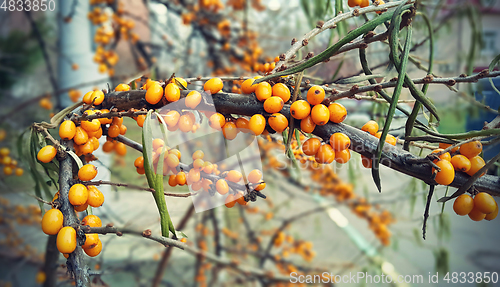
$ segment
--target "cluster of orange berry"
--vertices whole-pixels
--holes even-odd
[[[217,12],[220,10],[224,9],[224,4],[219,0],[199,0],[198,3],[199,7],[202,9],[212,12],[216,13]]]
[[[369,6],[370,5],[370,1],[368,0],[348,0],[348,6],[352,8],[358,6],[361,8],[364,8]],[[377,5],[382,5],[386,3],[382,0],[375,0],[377,1]],[[376,12],[379,13],[381,12]]]
[[[271,72],[276,66],[276,62],[280,61],[279,60],[279,57],[275,57],[274,61],[272,62],[267,62],[262,64],[257,62],[253,66],[253,71],[257,72],[266,73]]]
[[[379,139],[381,138],[382,134],[382,132],[377,130],[379,130],[379,126],[377,122],[372,120],[370,120],[362,126],[361,130],[366,132],[374,136]],[[362,163],[365,168],[371,168],[372,166],[372,159],[367,157],[363,155],[361,155]],[[385,143],[392,144],[390,145],[396,146],[397,142],[397,138],[390,134],[386,135]]]
[[[71,226],[63,226],[64,218],[62,212],[57,208],[52,208],[43,215],[41,224],[43,232],[49,235],[57,235],[57,239],[56,244],[59,251],[66,257],[76,249],[77,243],[77,234],[75,228]],[[82,212],[87,210],[88,206],[99,207],[104,203],[104,197],[100,190],[91,185],[88,186],[78,183],[71,186],[68,196],[69,201],[77,212]],[[102,251],[102,244],[97,234],[86,234],[86,238],[82,247],[87,255],[93,257],[97,256]],[[90,163],[81,167],[78,172],[78,178],[82,181],[91,181],[97,174],[97,168]],[[82,221],[82,225],[87,225],[91,227],[102,227],[101,220],[96,215],[88,214]],[[52,201],[54,207],[58,205],[59,193],[58,191]],[[45,160],[44,156],[39,153],[39,157]]]
[[[22,176],[24,173],[24,169],[18,166],[18,161],[14,159],[10,156],[10,149],[7,147],[3,147],[1,148],[0,149],[0,162],[3,166],[3,171],[4,175],[9,176],[13,174],[17,176]],[[0,134],[2,132],[1,131],[5,132],[5,130],[0,130]]]
[[[301,256],[306,262],[311,262],[316,255],[315,251],[312,250],[313,246],[312,242],[308,241],[300,240],[294,240],[292,236],[286,235],[283,231],[279,231],[276,236],[273,243],[274,247],[279,247],[283,245],[281,252],[281,257],[286,258],[291,254],[297,254]],[[280,260],[279,255],[276,255],[275,258],[278,262]]]
[[[457,197],[454,202],[453,207],[455,213],[461,216],[469,215],[467,216],[474,221],[480,221],[484,219],[491,221],[497,217],[498,213],[498,205],[492,196],[484,192],[480,192],[474,196],[474,198],[467,194],[463,194]]]
[[[39,207],[33,204],[27,205],[15,204],[11,202],[6,198],[0,197],[0,227],[2,231],[0,238],[0,246],[8,248],[10,255],[15,256],[23,256],[21,257],[36,259],[43,263],[43,255],[34,246],[30,245],[29,240],[26,240],[26,235],[21,233],[18,225],[31,226],[40,224],[41,216],[41,211]]]

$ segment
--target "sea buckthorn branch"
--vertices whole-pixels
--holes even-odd
[[[359,16],[367,13],[380,11],[384,11],[390,8],[396,7],[402,3],[406,3],[409,4],[415,2],[412,0],[402,0],[404,1],[390,2],[382,5],[376,6],[371,6],[354,10],[354,11],[347,13],[343,13],[325,22],[321,27],[317,27],[306,34],[302,37],[295,43],[292,46],[288,51],[284,53],[284,57],[280,57],[280,60],[276,65],[276,67],[271,73],[276,72],[278,68],[289,63],[292,58],[303,46],[304,41],[309,42],[313,37],[326,30],[331,29],[336,27],[338,22],[346,20],[350,18]],[[282,58],[285,60],[281,60]]]
[[[57,150],[60,152],[65,152],[66,150],[66,148],[57,140],[50,134],[46,128],[37,123],[33,123],[32,126],[35,130],[43,134],[45,138],[49,140],[52,144],[56,146]]]
[[[59,208],[63,215],[64,221],[64,226],[68,226],[79,225],[80,223],[73,206],[69,200],[69,192],[73,176],[73,166],[72,157],[69,156],[60,161],[59,172],[59,191],[60,195],[59,198],[60,206]],[[88,268],[85,262],[82,247],[77,245],[75,250],[69,254],[68,261],[68,271],[74,276],[75,282],[77,287],[86,286],[90,286],[90,281],[88,272]],[[71,141],[63,141],[62,146],[66,148],[69,148]]]
[[[105,185],[109,185],[123,187],[128,187],[134,189],[147,191],[151,192],[155,192],[154,189],[150,188],[143,187],[131,184],[121,183],[117,183],[106,181],[101,180],[97,181],[92,181],[82,182],[82,184],[87,186],[91,185],[92,186]],[[192,192],[186,193],[172,193],[164,192],[165,197],[166,196],[177,197],[189,197],[197,194],[196,192],[190,193]]]
[[[86,226],[81,228],[85,233],[92,233],[103,234],[114,233],[119,236],[126,234],[130,234],[140,236],[157,242],[167,247],[175,247],[186,251],[187,252],[213,262],[217,264],[237,271],[243,274],[255,276],[257,277],[262,276],[266,277],[266,272],[259,268],[238,264],[232,260],[222,258],[216,255],[173,239],[161,236],[156,236],[151,234],[151,230],[139,231],[127,228],[118,228],[113,226],[97,227],[88,227]],[[289,282],[290,278],[289,276],[275,275],[268,280],[272,281],[285,281]]]
[[[316,127],[313,133],[324,140],[328,140],[333,133],[339,132],[348,135],[351,140],[351,150],[361,154],[369,158],[373,158],[379,139],[359,129],[343,124],[328,123],[325,125]],[[428,164],[409,165],[407,160],[419,157],[390,145],[386,145],[382,151],[381,163],[386,166],[397,171],[422,180],[428,184],[436,184],[430,179],[431,173],[431,166]],[[220,93],[212,95],[214,104],[217,111],[224,114],[235,114],[247,116],[251,116],[257,114],[266,114],[261,102],[258,101],[253,97],[247,95],[218,92]],[[121,92],[114,92],[107,95],[105,100],[101,106],[103,108],[115,107],[119,109],[127,110],[131,108],[160,108],[161,104],[155,105],[151,105],[144,101],[145,91],[141,90]],[[487,192],[493,195],[500,196],[500,185],[496,176],[485,175],[476,181],[475,186],[478,190]],[[454,187],[459,187],[465,183],[469,177],[461,173],[457,173],[454,180],[450,185]],[[285,116],[290,120],[290,105],[285,104],[281,112]],[[464,134],[459,134],[450,136],[455,139],[455,136],[466,138],[471,137]],[[482,133],[486,131],[476,131],[470,134],[475,137],[474,133]],[[490,135],[492,130],[496,132],[497,129],[489,129]]]

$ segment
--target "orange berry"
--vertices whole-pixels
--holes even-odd
[[[75,249],[77,245],[76,234],[76,232],[74,228],[70,226],[68,226],[61,228],[61,229],[57,235],[56,244],[58,249],[61,253],[65,253],[67,254],[72,253]]]
[[[368,7],[370,4],[369,0],[362,0],[359,6],[360,6],[360,8]]]
[[[296,119],[303,119],[305,118],[310,114],[311,110],[309,103],[303,100],[299,100],[297,101],[296,101],[290,106],[290,110],[291,116],[295,118]]]
[[[179,120],[180,116],[179,112],[173,110],[168,112],[167,113],[163,118],[168,127],[169,126],[176,126]]]
[[[178,157],[174,154],[168,154],[165,160],[165,162],[170,168],[174,168],[178,166],[180,162]]]
[[[451,162],[455,169],[460,171],[467,172],[469,171],[471,167],[471,163],[469,159],[466,157],[462,155],[456,155],[451,158]]]
[[[484,159],[482,157],[478,156],[473,156],[475,157],[469,158],[471,165],[471,167],[468,172],[465,172],[469,175],[472,176],[478,171],[485,165]]]
[[[330,115],[329,110],[326,106],[321,104],[317,104],[312,108],[311,113],[311,117],[312,121],[318,125],[325,125],[329,120]]]
[[[126,145],[124,143],[120,142],[116,142],[114,146],[114,148],[117,154],[121,156],[122,156],[126,155],[127,151]]]
[[[249,131],[249,121],[245,118],[241,117],[235,120],[237,121],[235,122],[236,126],[241,132],[245,133]]]
[[[119,128],[120,128],[120,135],[125,135],[127,131],[127,127],[125,125],[121,125]]]
[[[195,151],[192,155],[192,159],[194,160],[199,159],[203,159],[204,157],[204,152],[202,150],[199,150]]]
[[[88,135],[86,131],[82,128],[80,127],[76,127],[76,130],[75,135],[73,139],[76,144],[81,145],[85,144],[88,140]]]
[[[334,122],[335,123],[339,123],[343,122],[347,115],[347,111],[345,107],[342,104],[338,103],[333,103],[328,106],[328,107],[330,114],[330,121]]]
[[[313,86],[308,90],[307,95],[307,102],[312,105],[314,106],[315,105],[322,104],[320,103],[324,100],[325,94],[325,93],[324,89],[320,86]]]
[[[466,194],[462,194],[456,198],[453,205],[453,209],[457,215],[464,216],[470,213],[472,210],[474,206],[474,202],[471,196],[470,196]]]
[[[104,152],[108,153],[114,150],[114,145],[116,144],[112,141],[106,141],[103,145],[102,149],[103,149]]]
[[[197,91],[192,91],[190,92],[189,92],[185,99],[185,103],[186,107],[193,109],[195,109],[201,101],[202,98],[200,93]]]
[[[241,89],[243,93],[248,94],[250,94],[256,91],[257,85],[253,85],[253,82],[256,80],[252,78],[249,79],[245,80],[241,85]]]
[[[48,145],[44,147],[40,149],[40,150],[37,154],[37,158],[40,162],[47,163],[51,162],[55,157],[57,153],[57,152],[56,148],[51,145]]]
[[[93,105],[97,106],[101,104],[104,100],[105,96],[103,92],[100,90],[93,92],[91,97],[90,98],[90,103],[93,103]]]
[[[326,144],[322,144],[319,148],[315,156],[316,163],[317,162],[323,164],[329,164],[333,162],[335,158],[335,152],[331,145]]]
[[[445,153],[440,155],[439,158],[439,159],[444,160],[451,161],[451,157],[449,153],[447,152]],[[431,152],[433,153],[437,153],[443,151],[443,149],[436,149]]]
[[[86,202],[85,204],[77,206],[74,206],[74,210],[78,212],[82,212],[87,210],[88,206],[88,205]]]
[[[222,129],[223,135],[226,139],[231,140],[232,140],[237,137],[238,131],[238,130],[234,122],[226,122]]]
[[[191,169],[188,173],[187,178],[187,183],[190,185],[196,182],[200,181],[201,175],[200,176],[200,171],[195,169]]]
[[[90,164],[86,164],[79,169],[78,174],[78,178],[82,181],[89,181],[93,179],[94,179],[97,174],[97,169],[94,165]]]
[[[168,182],[169,186],[174,187],[177,185],[176,176],[177,175],[170,175],[169,178]]]
[[[346,135],[342,133],[335,133],[331,135],[330,139],[330,143],[333,148],[338,151],[344,150],[349,148],[351,141],[350,143],[350,138]]]
[[[269,117],[268,121],[271,128],[277,132],[283,132],[288,126],[288,120],[283,114],[279,113],[274,113]]]
[[[314,156],[318,151],[321,145],[321,141],[317,138],[309,138],[309,139],[305,141],[302,145],[302,150],[306,156]]]
[[[204,90],[206,91],[210,91],[211,95],[215,94],[222,90],[223,88],[223,83],[221,79],[219,78],[210,78],[204,85]]]
[[[181,131],[186,133],[187,132],[191,131],[194,124],[194,116],[190,116],[193,114],[189,112],[186,113],[180,116],[178,123],[178,127]]]
[[[16,168],[15,171],[15,175],[18,176],[22,176],[24,174],[24,170],[21,168]]]
[[[143,168],[144,166],[144,160],[143,156],[141,156],[137,158],[136,159],[134,162],[134,166],[137,168]]]
[[[232,182],[237,182],[241,181],[243,177],[241,173],[238,171],[234,170],[230,170],[227,174],[225,179]]]
[[[102,227],[102,222],[100,218],[98,216],[94,215],[88,215],[82,219],[82,225],[87,225],[91,227]]]
[[[437,172],[435,179],[435,181],[439,184],[444,185],[448,185],[452,183],[454,179],[455,175],[455,172],[453,166],[449,161],[445,160],[440,160],[434,164],[441,168],[441,171]],[[431,172],[435,172],[435,168],[433,168]]]
[[[123,84],[119,84],[115,89],[115,91],[129,91],[131,89],[129,85],[125,84],[121,83]]]
[[[53,208],[49,210],[43,215],[41,223],[43,232],[48,235],[56,235],[60,230],[63,226],[63,216],[62,212],[58,209]]]
[[[486,214],[482,213],[478,208],[474,207],[468,215],[471,220],[476,221],[480,221],[486,218]]]
[[[259,184],[255,187],[256,192],[257,191],[260,191],[264,189],[265,189],[266,185],[266,184],[267,183],[263,182]]]
[[[82,248],[87,249],[85,248],[90,248],[95,247],[98,243],[99,239],[98,234],[94,234],[96,233],[92,234],[86,234],[86,239],[84,245],[82,245]]]
[[[223,179],[219,179],[216,183],[216,189],[219,194],[224,195],[229,191],[228,183]]]
[[[75,136],[76,132],[76,127],[74,122],[70,120],[66,120],[62,122],[59,128],[59,135],[61,139],[70,140]]]
[[[476,140],[477,141],[474,141],[461,145],[459,149],[460,153],[470,159],[480,154],[482,150],[482,146],[481,142]]]
[[[137,118],[137,120],[136,120],[139,127],[143,127],[144,122],[146,118],[146,115],[138,115]]]
[[[174,154],[180,161],[181,158],[181,152],[177,149],[170,149],[168,153],[170,154]]]
[[[255,184],[261,181],[262,177],[262,172],[256,168],[249,173],[247,178],[249,182]]]
[[[260,114],[255,114],[250,118],[249,125],[249,129],[257,136],[258,136],[263,133],[264,130],[266,125],[266,119]]]
[[[271,85],[267,82],[262,82],[258,84],[256,89],[255,92],[256,97],[260,102],[264,101],[272,96],[272,89]]]
[[[69,191],[69,195],[68,195],[70,203],[75,206],[84,205],[87,201],[89,193],[87,187],[81,184],[75,184],[73,185],[72,185]]]
[[[284,102],[281,97],[271,96],[264,101],[264,110],[269,113],[271,114],[280,112],[284,105]]]
[[[158,103],[161,99],[163,96],[163,89],[159,83],[155,83],[155,84],[150,85],[147,89],[145,97],[146,101],[150,104],[154,105]]]
[[[112,124],[114,124],[120,126],[123,124],[123,117],[113,117],[112,120]]]
[[[289,89],[285,84],[281,83],[276,83],[272,88],[272,96],[280,97],[283,101],[283,102],[287,102],[290,99],[291,93]]]
[[[306,133],[312,133],[314,130],[316,126],[316,124],[312,119],[311,115],[310,115],[305,118],[301,120],[301,130]]]
[[[243,205],[243,206],[248,204],[249,203],[245,200],[244,195],[242,191],[238,191],[238,194],[234,197],[236,197],[236,201],[238,204]]]
[[[120,127],[118,125],[112,124],[114,125],[110,125],[110,127],[108,129],[108,136],[113,137],[111,138],[115,138],[119,136],[120,134]]]
[[[363,155],[361,155],[361,157],[362,163],[365,168],[372,168],[372,159],[369,158]]]
[[[370,120],[362,126],[361,130],[369,133],[372,135],[373,135],[378,132],[379,126],[377,122],[372,120]]]
[[[496,202],[490,194],[483,192],[479,192],[474,198],[474,207],[476,208],[480,211],[485,214],[488,214],[494,212],[496,207]]]
[[[443,143],[439,143],[439,148],[444,149],[445,149],[451,146],[451,144]],[[456,148],[451,149],[451,153],[454,153],[458,151],[459,149],[459,147],[454,147]]]
[[[348,162],[350,160],[351,156],[349,149],[343,149],[345,150],[337,151],[336,149],[335,154],[335,161],[339,163],[344,164]]]
[[[91,104],[91,98],[94,91],[90,91],[86,93],[83,97],[82,101],[86,104]]]
[[[185,172],[182,171],[180,172],[176,175],[176,183],[179,185],[185,185],[186,183],[186,176]]]
[[[236,203],[236,202],[235,198],[233,194],[230,194],[226,197],[225,202],[225,206],[228,208],[233,208]]]
[[[88,186],[88,193],[89,191],[87,203],[91,206],[95,208],[102,206],[102,205],[104,202],[104,196],[100,190],[96,187],[91,185],[92,186]]]
[[[102,242],[99,240],[98,239],[97,245],[91,248],[84,248],[84,252],[89,256],[91,257],[95,257],[95,256],[99,255],[102,250]]]
[[[498,214],[498,205],[495,201],[495,206],[496,206],[494,211],[493,212],[486,215],[485,219],[489,221],[490,221],[496,218]]]
[[[101,124],[109,124],[113,121],[112,120],[111,118],[103,118],[105,117],[97,119],[99,120]],[[105,114],[111,112],[107,109],[102,109],[100,110],[101,114]]]
[[[145,173],[145,169],[143,168],[136,168],[136,172],[141,175],[144,175]]]
[[[209,125],[213,128],[220,131],[225,124],[225,118],[222,114],[218,113],[214,113],[216,114],[211,115],[209,119]]]
[[[348,0],[348,6],[352,8],[360,5],[362,0]]]
[[[185,88],[187,88],[187,81],[185,79],[178,77],[173,78],[170,82],[170,83],[174,83],[175,84],[180,88],[181,88],[181,86]],[[177,84],[178,83],[180,84]]]
[[[193,161],[193,168],[197,169],[201,169],[200,170],[204,168],[204,162],[203,160],[198,158]]]
[[[166,85],[165,90],[165,98],[170,102],[175,102],[179,100],[180,98],[180,90],[178,86],[174,83],[170,83]]]

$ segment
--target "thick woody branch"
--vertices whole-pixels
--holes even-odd
[[[429,184],[437,184],[431,177],[431,172],[432,166],[428,163],[412,164],[408,161],[418,157],[399,148],[389,145],[385,145],[382,154],[381,163],[387,167],[421,180]],[[341,132],[349,136],[351,140],[351,149],[356,152],[370,158],[374,157],[379,139],[356,128],[343,124],[329,123],[323,126],[317,126],[313,133],[326,141],[330,138],[331,134],[337,132]],[[235,114],[247,116],[251,116],[255,114],[267,114],[264,110],[261,102],[259,102],[253,97],[246,95],[223,93],[218,93],[212,96],[214,104],[217,111],[224,114]],[[130,92],[113,93],[109,94],[103,106],[105,108],[114,107],[127,110],[132,107],[130,103],[138,104],[134,108],[160,108],[160,106],[150,106],[144,99],[145,91],[128,91]],[[497,176],[485,175],[477,180],[475,184],[475,188],[480,191],[484,191],[496,196],[500,196],[500,180]],[[463,173],[457,172],[454,181],[449,185],[457,188],[464,184],[470,177]],[[290,105],[285,105],[281,112],[284,115],[290,120]],[[465,78],[475,79],[475,76]]]

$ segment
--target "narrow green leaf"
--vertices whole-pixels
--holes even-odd
[[[379,167],[382,151],[386,137],[389,131],[390,127],[403,86],[411,43],[412,31],[412,27],[408,25],[407,31],[400,69],[401,69],[392,98],[392,103],[390,104],[383,130],[376,151],[376,156],[373,160],[372,169],[372,177],[380,193],[381,191],[381,184]],[[399,57],[397,41],[399,41],[399,25],[403,13],[395,14],[391,22],[391,28],[389,41],[391,45],[391,57],[394,58]],[[400,6],[396,11],[402,7]]]
[[[152,136],[153,138],[151,123],[151,117],[152,109],[147,114],[143,125],[142,138],[143,149],[144,165],[145,173],[148,183],[151,188],[155,189],[155,178],[153,165],[152,163],[153,159],[152,157],[153,151],[152,140],[153,142]]]
[[[489,66],[489,72],[493,71],[495,67],[500,61],[500,54],[496,56],[491,62]]]

